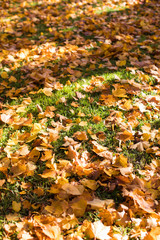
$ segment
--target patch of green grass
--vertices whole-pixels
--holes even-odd
[[[3,226],[5,223],[5,221],[2,215],[0,218],[0,240],[4,240],[3,239],[5,232]]]
[[[1,215],[6,215],[12,211],[12,201],[19,201],[20,199],[20,193],[19,195],[20,189],[20,185],[17,181],[15,184],[6,183],[2,189],[1,190],[1,194],[0,211]]]
[[[107,191],[109,190],[105,187],[101,186],[97,188],[96,192],[96,196],[101,199],[103,200],[108,199],[113,199],[115,203],[117,206],[121,203],[122,203],[124,199],[122,195],[121,190],[119,187],[117,187],[112,191]]]
[[[10,127],[6,125],[3,129],[3,133],[1,138],[0,141],[0,147],[4,147],[6,144],[9,138],[10,134],[12,134],[14,131],[13,127]],[[1,157],[1,152],[0,155]]]
[[[133,223],[130,223],[130,225],[125,227],[120,225],[118,226],[114,226],[113,229],[114,234],[115,233],[119,233],[123,236],[129,236],[132,229],[133,229],[134,225]],[[118,225],[118,220],[117,223]]]
[[[104,7],[95,11],[96,14],[105,14],[103,13],[109,14],[116,11],[120,12],[121,11],[125,10],[126,9],[125,5],[124,7],[120,6],[116,6],[116,8],[106,7],[108,6]]]
[[[157,119],[153,121],[151,125],[152,125],[152,129],[159,129],[160,127],[160,119]]]
[[[129,149],[125,148],[123,150],[124,155],[128,158],[128,161],[132,163],[135,170],[136,172],[136,169],[143,169],[146,165],[151,163],[152,159],[152,156],[150,154],[146,153],[146,151],[141,152],[133,149]]]
[[[84,223],[82,222],[86,219],[91,222],[97,221],[101,219],[100,218],[98,215],[99,213],[100,212],[91,210],[86,212],[85,213],[83,217],[79,217],[78,219],[79,223]]]
[[[78,29],[75,27],[70,27],[60,30],[65,33],[66,32],[71,32],[69,31],[73,32],[71,31]]]

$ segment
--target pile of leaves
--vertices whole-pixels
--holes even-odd
[[[115,240],[140,239],[149,240],[160,239],[160,191],[159,187],[160,179],[160,79],[159,59],[160,53],[159,44],[159,10],[160,4],[156,1],[108,0],[103,1],[91,0],[39,0],[35,1],[9,0],[0,2],[0,29],[1,33],[0,48],[0,198],[0,239],[41,240],[80,240],[84,239]]]

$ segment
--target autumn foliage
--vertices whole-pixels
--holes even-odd
[[[0,239],[41,240],[74,240],[93,239],[106,240],[110,239],[117,240],[137,239],[155,240],[160,238],[160,189],[159,185],[160,163],[160,115],[159,38],[159,1],[148,1],[144,2],[128,0],[124,1],[108,0],[103,1],[81,0],[47,0],[29,1],[14,0],[12,1],[1,1],[0,29],[1,33],[0,46],[0,198]]]

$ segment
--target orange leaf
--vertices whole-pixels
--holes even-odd
[[[17,79],[13,76],[12,75],[9,79],[9,82],[17,82]]]
[[[99,116],[94,116],[93,118],[93,122],[98,123],[102,121],[102,118]]]
[[[148,234],[149,235],[145,235],[147,236],[143,239],[146,240],[156,240],[160,239],[160,227],[156,227],[152,229],[151,230]]]
[[[55,178],[56,176],[56,171],[54,170],[46,169],[42,174],[38,174],[43,178]]]
[[[88,138],[86,132],[84,131],[80,132],[78,131],[74,133],[73,137],[74,137],[78,140],[83,141],[84,140],[88,140]]]
[[[1,76],[3,79],[7,79],[9,77],[7,73],[8,72],[3,72],[2,71]]]
[[[123,132],[121,132],[117,134],[117,138],[120,140],[124,141],[125,142],[129,140],[133,140],[134,138],[132,133],[126,130]]]
[[[98,155],[101,157],[102,157],[112,160],[113,155],[112,152],[109,151],[107,147],[104,147],[96,142],[97,141],[92,141],[93,147],[93,151]]]

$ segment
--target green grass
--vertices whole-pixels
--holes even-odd
[[[137,61],[143,61],[146,55],[151,59],[155,65],[156,53],[158,46],[156,35],[156,26],[150,34],[140,23],[148,14],[139,5],[130,9],[126,6],[116,6],[112,7],[104,6],[101,0],[91,4],[86,1],[83,5],[73,8],[77,1],[66,0],[59,3],[29,2],[26,7],[22,7],[19,1],[14,1],[5,9],[4,24],[9,20],[15,32],[23,31],[20,36],[7,32],[2,53],[7,50],[8,44],[13,47],[13,51],[9,49],[8,54],[18,53],[21,49],[29,49],[30,53],[28,59],[19,59],[16,55],[17,66],[4,58],[0,64],[0,74],[4,71],[17,79],[16,84],[0,77],[0,82],[5,82],[7,86],[1,94],[0,99],[0,114],[5,113],[8,108],[14,109],[18,105],[24,106],[24,98],[30,97],[31,103],[25,105],[25,111],[18,113],[14,112],[14,117],[27,118],[32,114],[33,118],[32,124],[37,123],[44,124],[42,133],[37,134],[37,138],[30,142],[19,141],[11,146],[11,155],[10,162],[6,169],[1,168],[0,175],[0,180],[5,179],[5,183],[0,188],[1,193],[0,212],[0,240],[6,234],[3,227],[6,222],[5,216],[10,213],[14,213],[12,206],[13,201],[22,202],[27,199],[32,206],[29,210],[22,207],[19,213],[22,217],[42,213],[45,206],[50,204],[49,199],[60,199],[61,195],[52,194],[48,191],[52,185],[56,185],[57,178],[44,178],[40,176],[47,168],[47,161],[41,161],[42,151],[36,162],[36,168],[33,175],[29,176],[22,173],[18,177],[13,177],[12,167],[19,148],[26,143],[30,151],[36,147],[44,147],[52,150],[55,157],[54,164],[59,167],[61,160],[69,160],[71,165],[75,160],[68,157],[67,152],[68,148],[63,146],[65,135],[78,142],[80,146],[76,151],[80,156],[78,160],[82,162],[81,155],[84,151],[88,151],[90,155],[90,165],[98,168],[96,163],[105,160],[93,151],[92,141],[96,139],[97,143],[113,152],[114,157],[119,153],[124,155],[133,166],[133,174],[140,178],[145,178],[138,170],[144,170],[146,166],[150,164],[154,158],[159,159],[155,154],[131,149],[130,146],[142,141],[141,134],[143,125],[149,122],[152,131],[160,129],[159,114],[150,103],[145,100],[145,95],[157,96],[158,82],[145,68],[137,67],[135,74],[125,68],[130,67],[136,67],[131,65],[129,57],[137,57]],[[114,199],[116,209],[122,203],[127,204],[126,199],[122,195],[122,189],[115,176],[108,177],[102,171],[97,176],[93,173],[86,175],[79,170],[73,171],[76,166],[72,166],[66,178],[70,182],[78,182],[83,178],[100,181],[105,185],[115,183],[116,187],[111,191],[108,187],[100,186],[94,191],[86,187],[85,194],[91,198]],[[121,141],[117,140],[117,134],[125,130],[114,113],[122,113],[121,122],[128,124],[128,114],[132,115],[133,109],[127,111],[121,108],[121,103],[130,98],[133,105],[140,101],[146,106],[147,112],[139,113],[143,116],[138,117],[139,125],[132,128],[135,133],[133,140]],[[103,90],[106,94],[113,94],[114,84],[119,84],[125,80],[133,80],[142,85],[143,81],[151,87],[148,91],[142,88],[140,94],[127,94],[128,98],[119,97],[114,107],[105,105],[99,100]],[[13,124],[6,124],[0,121],[0,127],[3,131],[0,141],[0,168],[8,160],[5,148],[13,137],[17,139],[20,134],[31,132],[32,126],[21,126],[17,127]],[[61,90],[53,90],[51,96],[47,96],[41,91],[37,92],[39,89],[43,89],[45,80],[34,80],[30,75],[36,71],[42,75],[47,68],[52,71],[51,75],[58,82],[64,85]],[[87,206],[84,216],[78,219],[79,224],[75,229],[82,225],[85,220],[92,222],[99,220],[98,211],[91,209]],[[63,128],[58,132],[59,138],[47,145],[48,128],[54,129],[53,122],[62,124]],[[117,221],[112,229],[124,236],[130,236],[130,232],[134,227],[129,221],[126,226],[121,226]],[[48,41],[58,51],[64,51],[64,54],[53,53],[50,58],[44,59],[44,55],[40,51]],[[40,117],[38,104],[44,113],[48,106],[55,106],[54,117],[45,116]],[[80,141],[73,137],[74,133],[85,131],[88,139]],[[113,56],[106,55],[103,45],[108,38],[111,42],[107,55],[113,51]],[[67,72],[68,68],[82,72],[81,76],[75,78]],[[117,67],[116,62],[121,59],[126,52],[126,66]],[[158,136],[157,139],[149,139],[150,148],[159,146]],[[93,77],[103,77],[101,86],[94,85]],[[44,190],[43,196],[38,196],[34,191],[38,186]],[[21,194],[23,190],[22,183],[32,183],[31,187]],[[25,29],[25,26],[32,21],[35,31]],[[42,55],[41,63],[35,61],[33,55]],[[76,197],[71,195],[63,199],[69,202]],[[146,78],[141,78],[137,70],[141,71],[146,74]],[[10,234],[10,239],[17,239],[17,233]],[[85,97],[78,98],[76,92],[81,93]],[[101,119],[96,123],[93,119],[97,116]],[[62,169],[59,177],[66,177]],[[150,51],[142,46],[151,47],[154,51]],[[75,45],[79,47],[75,50],[69,48]],[[38,209],[34,209],[33,204],[40,205]],[[99,134],[104,134],[104,139],[99,138]],[[23,160],[27,164],[28,154]],[[111,117],[107,126],[106,118]],[[1,107],[1,102],[9,106]],[[13,15],[18,15],[15,22]],[[135,29],[127,30],[132,25]],[[134,111],[141,111],[134,106]],[[90,239],[84,234],[83,239]],[[124,51],[123,46],[130,49]],[[10,97],[8,91],[13,91]],[[80,64],[85,60],[86,64]],[[94,88],[86,90],[90,86]],[[111,66],[107,65],[110,60]],[[4,27],[2,34],[6,31]],[[15,93],[18,88],[20,92]],[[117,46],[122,42],[122,46]],[[83,48],[84,53],[80,53]],[[149,111],[151,116],[147,116]],[[9,10],[13,7],[13,11]],[[61,193],[63,198],[63,190]]]

